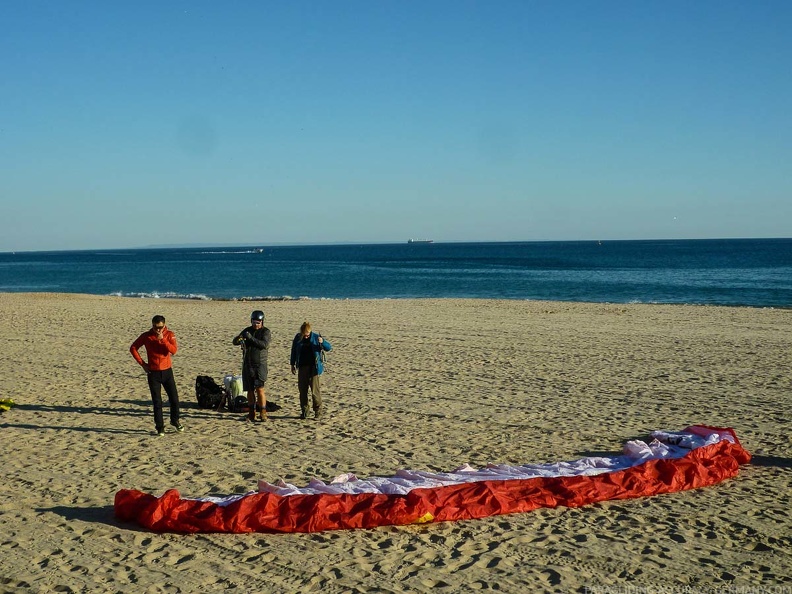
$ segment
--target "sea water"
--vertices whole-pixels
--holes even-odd
[[[691,240],[379,244],[149,249],[0,253],[0,292],[62,292],[135,297],[215,299],[291,299],[435,298],[444,297],[627,303],[673,303],[792,307],[792,239],[732,239],[724,240]]]

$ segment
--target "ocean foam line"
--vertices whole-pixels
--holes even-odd
[[[393,297],[389,296],[371,297],[325,297],[293,296],[287,295],[220,297],[196,293],[181,293],[165,291],[137,292],[129,292],[117,291],[109,294],[110,296],[123,297],[157,299],[180,299],[210,301],[250,302],[303,301],[330,301],[379,300],[450,299],[501,299],[509,301],[556,301],[562,303],[586,303],[612,305],[617,304],[631,305],[654,304],[701,306],[713,305],[708,303],[686,302],[668,302],[664,301],[632,299],[627,301],[579,301],[563,299],[531,298],[464,297],[460,296],[419,296]],[[745,307],[757,307],[765,309],[775,309],[775,306],[752,306],[748,305]]]
[[[202,294],[190,293],[184,294],[173,292],[127,292],[118,291],[110,293],[110,296],[123,297],[155,299],[181,299],[211,301],[239,301],[243,302],[254,301],[283,301],[306,300],[334,300],[331,298],[314,298],[303,296],[295,297],[287,295],[279,296],[249,296],[231,297],[227,298],[223,297],[212,297]]]
[[[202,251],[197,253],[204,254],[258,254],[263,252],[253,249],[249,249],[247,250],[221,251]]]

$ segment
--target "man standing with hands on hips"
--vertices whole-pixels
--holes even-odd
[[[271,341],[271,333],[269,329],[263,326],[264,318],[264,311],[256,310],[251,313],[251,325],[238,334],[232,341],[234,345],[241,345],[243,349],[243,388],[247,393],[249,406],[248,421],[256,421],[255,411],[259,411],[258,421],[267,421],[265,387],[268,371],[268,348]]]
[[[290,361],[292,374],[298,374],[298,386],[301,409],[300,419],[307,419],[309,410],[308,401],[308,391],[310,387],[312,397],[312,402],[315,419],[319,419],[325,414],[321,398],[319,377],[323,371],[323,352],[332,350],[332,345],[319,334],[311,331],[311,325],[306,321],[301,326],[300,331],[293,339]]]
[[[141,334],[130,347],[131,354],[146,373],[154,409],[156,435],[161,437],[165,435],[162,406],[161,389],[164,387],[168,397],[170,412],[170,423],[179,433],[185,429],[180,423],[180,417],[178,393],[172,369],[171,356],[177,352],[178,347],[174,333],[166,327],[164,315],[155,315],[152,319],[152,328],[148,331]],[[140,347],[145,347],[148,361],[144,362],[139,352]]]

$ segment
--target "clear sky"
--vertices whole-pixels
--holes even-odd
[[[415,237],[452,241],[768,237],[792,237],[792,4],[789,0],[547,1],[386,0],[293,2],[0,0],[0,251],[113,248],[192,243],[269,245],[278,243],[399,242]]]

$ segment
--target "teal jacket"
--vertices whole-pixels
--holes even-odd
[[[320,334],[311,331],[310,340],[315,358],[315,363],[318,374],[323,374],[323,369],[322,352],[332,350],[331,344],[322,336],[323,341],[320,345],[318,341]],[[300,367],[300,360],[302,333],[297,333],[293,340],[290,360],[291,366]]]

